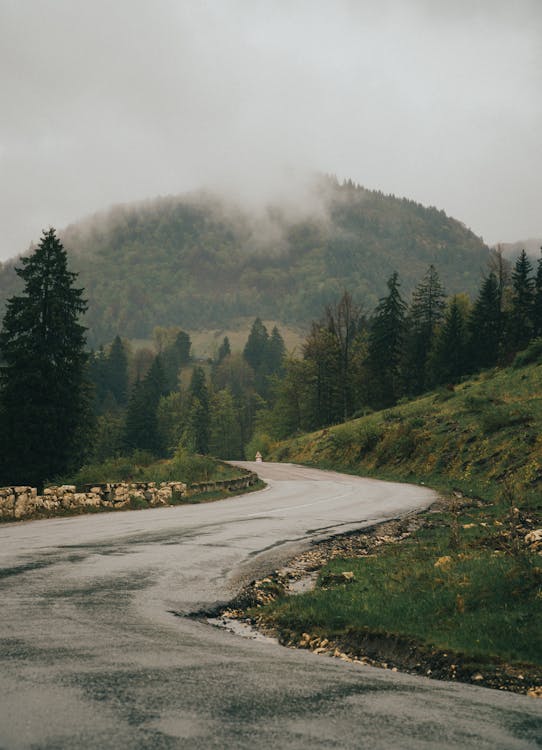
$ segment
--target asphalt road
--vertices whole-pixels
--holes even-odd
[[[7,524],[0,526],[0,749],[5,750],[164,748],[439,748],[516,749],[536,747],[542,732],[542,701],[483,688],[427,680],[280,647],[273,642],[248,640],[172,612],[189,613],[230,598],[247,581],[268,571],[314,539],[404,513],[432,502],[432,493],[424,488],[373,481],[285,465],[262,464],[257,468],[270,485],[267,490],[210,504]]]

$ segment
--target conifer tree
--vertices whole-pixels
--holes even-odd
[[[430,265],[423,279],[414,291],[409,316],[409,323],[405,346],[404,375],[405,385],[407,392],[415,394],[421,393],[429,385],[428,357],[432,347],[436,331],[444,316],[445,302],[445,293],[434,265]]]
[[[434,346],[430,356],[431,369],[433,382],[440,384],[445,383],[454,383],[468,371],[466,346],[467,340],[466,322],[462,311],[458,303],[457,297],[453,297],[445,317],[443,324],[436,337]]]
[[[118,334],[114,340],[107,358],[107,386],[114,398],[117,405],[122,406],[126,405],[128,394],[128,362],[126,352],[123,344]]]
[[[388,290],[388,295],[380,299],[375,311],[370,330],[366,366],[368,379],[367,388],[371,405],[377,408],[382,408],[394,404],[401,394],[400,377],[400,364],[405,332],[405,319],[406,305],[401,296],[399,290],[398,275],[395,271],[387,282]]]
[[[469,342],[469,351],[470,371],[494,366],[499,360],[502,348],[503,328],[503,319],[501,309],[501,293],[498,281],[494,273],[490,273],[483,281],[476,301],[471,312],[468,326],[470,335]]]
[[[275,325],[272,330],[271,335],[268,341],[264,358],[265,363],[266,376],[279,375],[284,371],[284,360],[286,352],[284,341],[282,336]]]
[[[508,323],[508,350],[512,352],[524,349],[533,334],[533,311],[535,287],[535,281],[532,277],[532,266],[524,249],[516,261],[512,276],[512,291],[511,306]]]
[[[3,445],[0,474],[2,483],[27,484],[41,487],[44,480],[77,467],[83,456],[86,430],[89,424],[90,393],[86,377],[85,328],[77,321],[87,308],[82,289],[74,287],[77,274],[68,271],[66,251],[56,236],[54,228],[44,232],[35,253],[22,259],[22,266],[15,271],[24,282],[23,293],[8,300],[0,338],[2,361],[0,372]]]
[[[542,336],[542,255],[538,260],[537,267],[537,271],[535,279],[533,304],[532,309],[532,318],[533,336],[538,337]]]
[[[219,364],[228,356],[231,354],[231,348],[229,338],[225,336],[222,343],[219,348],[217,354],[216,363]]]
[[[259,317],[253,323],[250,333],[243,351],[243,355],[245,359],[252,368],[256,374],[259,372],[264,361],[269,337],[267,329]]]
[[[161,454],[164,450],[158,425],[157,413],[160,400],[167,392],[167,386],[160,356],[158,355],[154,360],[148,372],[142,381],[136,381],[128,405],[125,430],[125,445],[132,450],[147,450],[156,455]]]

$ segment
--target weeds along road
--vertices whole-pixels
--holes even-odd
[[[208,504],[6,524],[0,527],[0,746],[1,750],[162,748],[450,748],[507,749],[535,747],[542,728],[541,702],[529,698],[476,687],[443,683],[356,665],[237,636],[198,621],[173,615],[171,611],[186,613],[229,599],[245,582],[272,569],[314,539],[364,525],[431,504],[433,493],[424,488],[373,481],[286,465],[261,464],[256,468],[269,483],[267,490]]]

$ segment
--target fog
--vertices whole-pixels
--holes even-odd
[[[302,202],[307,178],[320,171],[446,210],[490,243],[542,236],[542,3],[538,0],[337,0],[128,0],[82,2],[78,0],[0,0],[0,65],[2,112],[0,119],[1,259],[23,252],[50,225],[59,228],[112,204],[207,188],[256,206],[267,201]]]

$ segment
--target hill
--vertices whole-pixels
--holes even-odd
[[[504,485],[514,485],[519,495],[517,502],[531,503],[539,514],[542,508],[542,364],[535,364],[487,371],[458,385],[452,390],[442,388],[423,397],[340,425],[281,443],[274,451],[275,458],[407,481],[422,482],[440,489],[455,489],[467,495],[494,498],[501,493]],[[540,348],[534,345],[526,352],[540,353]],[[519,364],[527,355],[519,354],[516,359]]]
[[[303,325],[320,316],[324,305],[336,300],[346,287],[370,309],[385,290],[385,281],[394,270],[399,271],[405,295],[417,284],[429,264],[434,263],[449,293],[476,290],[490,250],[464,225],[439,210],[349,183],[340,184],[332,178],[320,178],[303,204],[274,206],[252,211],[213,195],[202,193],[158,199],[140,204],[120,206],[67,228],[61,235],[90,303],[86,323],[90,330],[90,343],[109,341],[117,333],[132,338],[146,338],[155,325],[179,325],[189,330],[222,327],[246,316],[280,320],[283,324]],[[12,263],[6,263],[0,274],[0,302],[17,290]]]
[[[445,679],[458,680],[542,696],[541,582],[542,516],[542,360],[536,364],[486,372],[450,390],[442,390],[382,412],[281,443],[266,457],[366,475],[424,483],[445,492],[442,500],[427,512],[358,536],[340,538],[331,553],[325,552],[316,590],[291,597],[281,596],[273,603],[250,614],[254,621],[278,634],[282,642],[361,661]],[[314,552],[307,569],[315,570]],[[515,364],[525,362],[525,355],[519,355]]]

